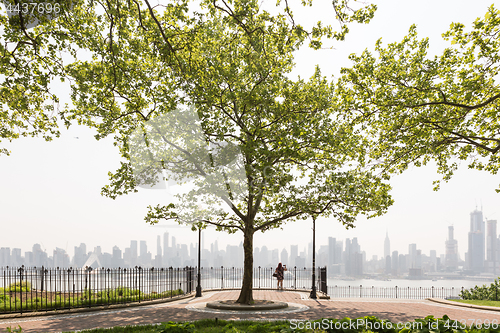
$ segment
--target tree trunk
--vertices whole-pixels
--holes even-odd
[[[244,251],[244,271],[242,288],[238,300],[235,302],[242,304],[253,304],[253,234],[253,230],[246,229],[244,235],[244,241],[243,245]]]

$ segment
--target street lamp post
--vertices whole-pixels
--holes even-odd
[[[197,282],[196,293],[195,297],[200,297],[202,296],[201,289],[202,291],[201,284],[201,266],[200,268],[201,262],[201,226],[199,226],[199,234],[198,253],[198,273]]]
[[[312,215],[313,221],[313,247],[312,252],[313,250],[312,257],[312,289],[310,294],[310,298],[313,299],[317,299],[316,290],[316,284],[315,265],[315,224],[316,216],[314,215]]]

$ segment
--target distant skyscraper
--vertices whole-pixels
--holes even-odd
[[[147,253],[147,245],[146,241],[142,240],[140,242],[140,256],[145,256]]]
[[[418,268],[417,265],[417,249],[416,244],[412,243],[413,244],[409,244],[409,253],[408,260],[409,260],[408,264],[408,268]]]
[[[281,261],[282,263],[287,265],[288,266],[289,264],[288,253],[284,247],[283,250],[281,252]]]
[[[328,237],[328,265],[331,269],[336,262],[336,258],[335,254],[336,248],[336,238],[330,237]]]
[[[162,262],[164,266],[168,266],[169,264],[168,260],[169,258],[169,233],[167,232],[165,232],[163,236],[163,253]]]
[[[112,260],[112,265],[115,267],[123,267],[122,252],[118,247],[119,246],[115,246],[113,247]]]
[[[73,261],[75,266],[80,268],[83,267],[84,263],[86,262],[87,258],[86,244],[82,243],[81,243],[79,247],[74,246],[74,256]]]
[[[388,236],[388,232],[386,230],[386,237],[384,241],[384,259],[391,255],[390,246],[390,241]]]
[[[10,261],[11,251],[9,247],[5,247],[0,248],[0,266],[9,266],[11,265]]]
[[[436,250],[432,250],[431,249],[430,254],[431,272],[433,272],[437,271],[437,254]]]
[[[159,234],[157,237],[157,253],[155,253],[159,256],[163,255],[162,254],[161,240],[161,236]]]
[[[487,250],[486,254],[487,268],[489,273],[496,274],[497,268],[497,220],[487,220]]]
[[[60,248],[55,247],[57,248],[53,251],[53,266],[55,267],[64,268],[69,267],[69,257],[65,250]]]
[[[292,267],[297,266],[296,259],[298,256],[298,245],[290,245],[290,267]]]
[[[363,274],[363,254],[361,253],[360,246],[357,241],[357,237],[353,237],[352,242],[348,237],[346,240],[344,257],[345,269],[345,274],[349,276],[359,276]]]
[[[172,256],[176,256],[178,252],[177,250],[177,246],[176,239],[173,235],[171,239],[172,241],[172,249],[173,253]],[[203,246],[200,248],[203,250]],[[202,244],[203,245],[203,241]],[[203,233],[202,234],[203,236]]]
[[[470,215],[470,231],[468,234],[468,248],[467,265],[468,269],[472,270],[479,273],[484,271],[485,251],[485,225],[482,211],[478,211],[476,208]]]
[[[455,271],[458,267],[458,249],[457,240],[454,239],[454,227],[449,225],[448,230],[448,238],[445,243],[445,247],[446,251],[445,256],[445,264],[446,270],[451,271]]]
[[[398,266],[399,260],[399,256],[398,251],[393,251],[392,254],[391,261],[391,265],[392,275],[396,276],[399,275],[399,270]]]
[[[388,235],[388,231],[386,231],[386,236],[384,242],[384,256],[383,258],[385,262],[385,273],[387,274],[391,274],[392,272],[392,262],[390,248],[390,241]]]
[[[130,251],[130,266],[132,266],[133,267],[137,265],[138,261],[137,262],[138,256],[138,252],[137,241],[135,240],[131,240]]]

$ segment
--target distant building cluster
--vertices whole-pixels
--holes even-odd
[[[385,273],[393,275],[405,275],[418,277],[425,274],[430,275],[447,275],[451,276],[464,275],[490,274],[495,275],[500,272],[498,259],[500,256],[500,238],[497,233],[497,220],[488,220],[483,217],[483,212],[476,209],[470,215],[470,230],[468,233],[468,250],[465,254],[465,260],[461,259],[458,252],[458,243],[454,236],[454,226],[448,226],[448,236],[445,242],[445,253],[437,257],[435,251],[431,251],[429,256],[422,254],[420,250],[417,250],[415,244],[409,244],[409,255],[404,255],[398,254],[396,250],[389,256],[390,241],[387,235],[384,246],[385,266]]]
[[[24,265],[30,267],[34,266],[57,267],[134,267],[138,266],[145,267],[174,267],[197,266],[198,250],[198,244],[177,244],[175,236],[169,237],[169,233],[165,231],[163,238],[158,234],[157,239],[156,253],[154,257],[148,249],[146,241],[131,240],[130,246],[123,250],[114,245],[111,253],[102,252],[101,247],[97,246],[90,252],[84,243],[74,247],[74,255],[72,259],[64,249],[56,248],[51,256],[38,244],[33,245],[32,251],[28,251],[22,256],[21,249],[0,248],[0,266],[19,266]],[[219,250],[216,240],[211,246],[211,250],[203,249],[202,254],[202,266],[232,266],[237,267],[242,266],[243,251],[242,244],[238,246],[227,245],[225,250]]]
[[[470,230],[468,234],[468,250],[465,255],[465,260],[461,259],[458,252],[458,243],[454,236],[454,227],[449,225],[447,239],[445,243],[445,253],[438,256],[435,250],[431,250],[429,255],[424,254],[415,244],[409,244],[407,254],[391,251],[390,240],[387,231],[384,242],[383,257],[374,256],[367,258],[356,237],[343,241],[329,236],[327,245],[320,245],[316,254],[316,266],[328,266],[329,275],[357,277],[371,275],[380,275],[418,278],[424,275],[473,275],[486,273],[497,274],[500,270],[500,238],[497,233],[497,220],[485,220],[482,212],[476,209],[470,215]],[[21,249],[0,248],[0,266],[75,267],[173,267],[198,266],[198,243],[187,244],[177,243],[175,237],[166,232],[162,236],[157,236],[156,256],[152,256],[145,241],[132,240],[129,247],[123,250],[114,245],[112,253],[102,252],[100,245],[89,251],[84,243],[74,248],[74,255],[71,259],[65,249],[57,248],[50,255],[38,244],[33,245],[32,250],[22,254]],[[254,248],[254,267],[275,267],[279,261],[291,268],[310,267],[312,262],[312,242],[307,248],[299,249],[299,245],[290,245],[289,249],[272,249],[265,246]],[[238,246],[228,245],[223,249],[219,249],[218,242],[214,241],[208,248],[202,246],[201,267],[243,267],[243,247],[241,242]]]

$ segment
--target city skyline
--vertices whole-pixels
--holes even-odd
[[[327,244],[316,243],[317,266],[328,266],[331,275],[361,276],[368,274],[384,274],[388,275],[416,277],[428,274],[449,273],[454,274],[461,271],[467,274],[491,273],[495,274],[500,267],[498,261],[500,246],[500,238],[497,232],[497,221],[484,219],[482,211],[476,209],[470,213],[470,230],[468,234],[468,251],[463,258],[458,253],[458,243],[455,237],[454,226],[448,226],[447,237],[444,237],[445,253],[432,250],[426,255],[415,243],[407,244],[408,252],[391,249],[388,229],[386,232],[381,255],[368,256],[356,237],[343,239],[339,239],[329,236]],[[19,248],[0,247],[0,266],[15,266],[82,267],[90,266],[97,267],[174,267],[197,266],[198,244],[179,241],[167,231],[157,236],[155,253],[154,246],[143,240],[130,240],[130,246],[122,249],[115,245],[111,253],[104,252],[100,246],[96,246],[93,250],[84,243],[74,247],[73,257],[65,249],[57,248],[51,253],[42,248],[40,244],[34,244],[31,251]],[[269,246],[254,247],[254,266],[271,267],[282,261],[290,267],[310,267],[312,259],[312,242],[302,249],[295,243],[283,248]],[[202,249],[201,266],[206,267],[217,267],[224,266],[241,267],[243,263],[243,249],[242,244],[219,246],[218,241],[208,242],[202,236]]]
[[[84,127],[73,126],[52,142],[37,138],[21,138],[4,146],[13,152],[11,156],[1,156],[0,171],[1,192],[0,197],[0,218],[3,237],[0,247],[26,247],[38,243],[49,251],[59,248],[68,249],[69,244],[87,243],[90,248],[101,245],[104,252],[111,252],[114,245],[125,248],[131,237],[146,240],[151,247],[157,241],[158,229],[147,225],[143,219],[149,206],[162,202],[166,197],[156,190],[145,190],[113,200],[100,196],[101,187],[108,184],[108,171],[114,171],[119,165],[119,155],[111,140],[95,141],[94,132]],[[328,244],[328,236],[341,240],[357,238],[369,257],[381,254],[383,240],[388,229],[392,251],[406,252],[408,244],[414,243],[427,255],[432,250],[445,254],[445,239],[450,225],[454,226],[457,249],[462,259],[468,250],[469,214],[476,207],[484,207],[484,216],[489,220],[499,220],[498,204],[499,194],[494,192],[500,182],[498,176],[475,170],[469,170],[463,162],[451,180],[441,185],[441,191],[432,192],[432,181],[439,179],[435,165],[419,168],[412,168],[391,180],[395,202],[385,215],[369,220],[359,218],[354,230],[346,230],[337,220],[318,218],[316,225],[318,244]],[[373,50],[376,39],[383,37],[383,43],[398,41],[408,32],[410,24],[416,23],[420,38],[430,37],[431,53],[440,51],[444,46],[440,34],[446,31],[452,21],[465,23],[467,30],[476,17],[483,16],[490,3],[482,2],[472,4],[464,1],[420,2],[382,1],[372,23],[364,26],[353,26],[346,42],[336,44],[334,49],[316,51],[302,49],[296,56],[297,67],[293,74],[306,78],[312,74],[315,63],[319,64],[324,75],[338,75],[339,67],[350,65],[347,55],[354,52],[358,54],[366,48]],[[255,234],[254,242],[256,248],[270,243],[282,248],[289,244],[296,244],[301,248],[308,247],[312,239],[311,220],[284,224],[284,229]],[[229,235],[216,232],[211,228],[203,233],[207,239],[217,240],[221,246],[239,244],[242,240],[242,234]],[[187,227],[177,227],[172,223],[162,223],[179,240],[195,243],[198,235]],[[62,86],[60,91],[70,93],[66,86]]]

